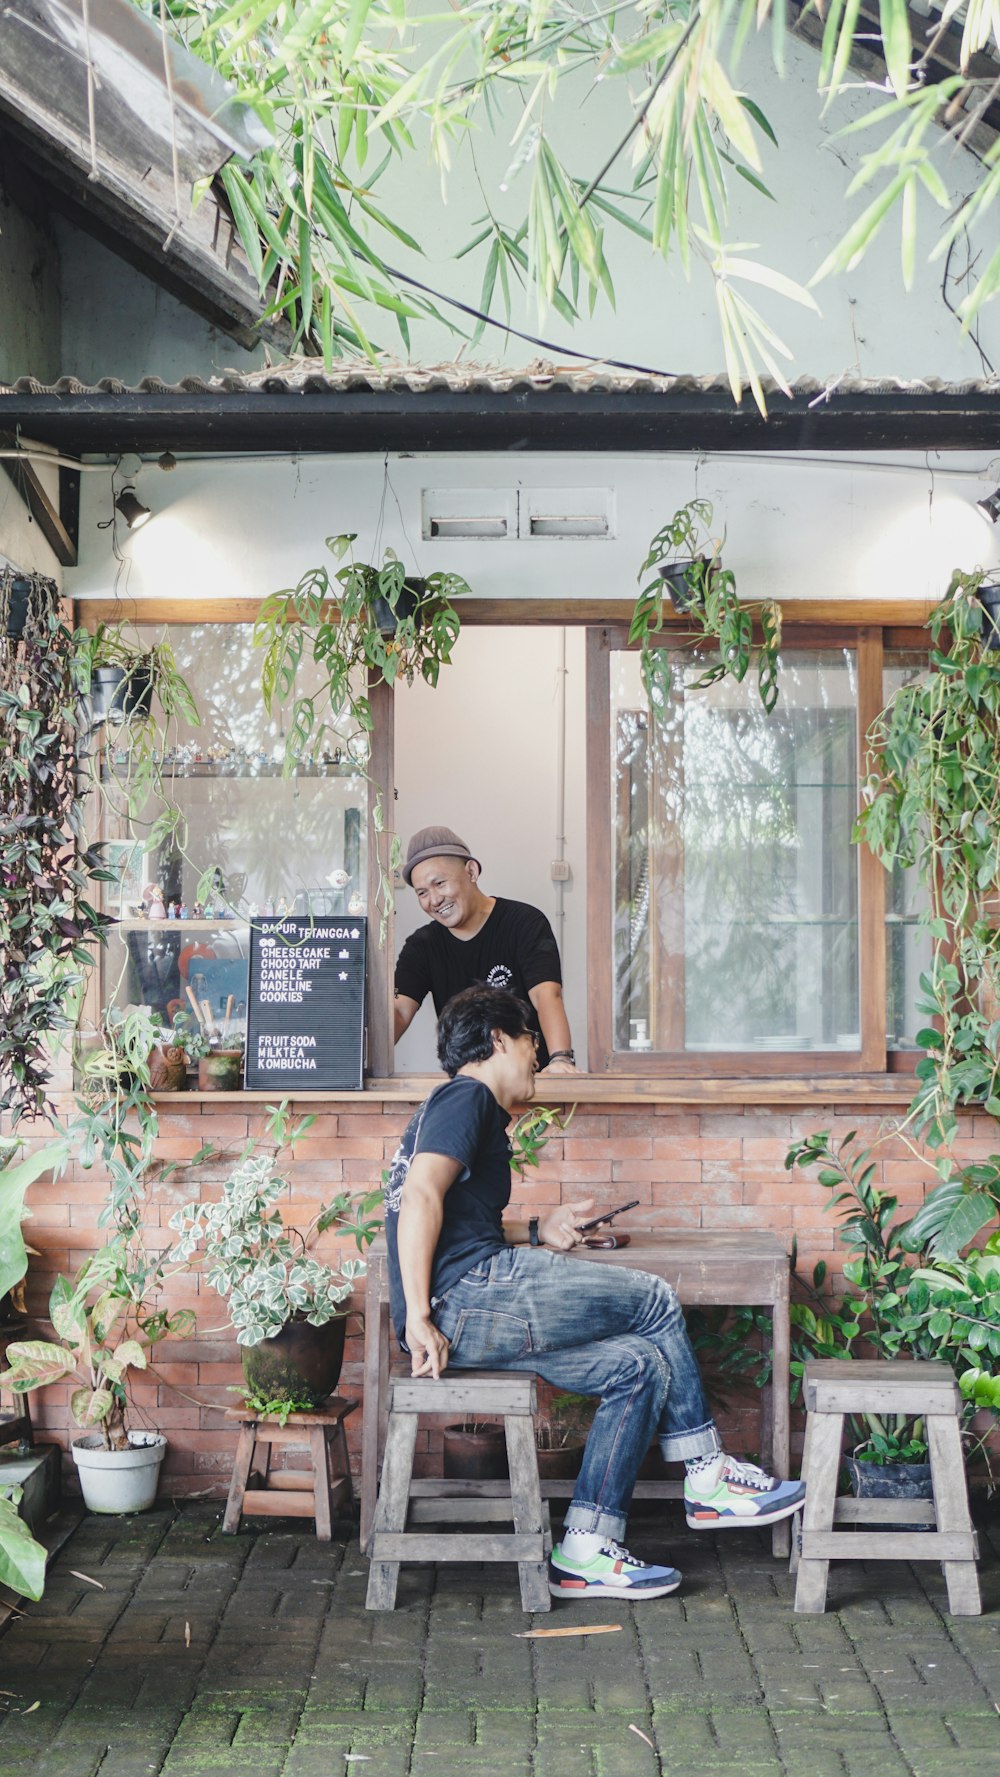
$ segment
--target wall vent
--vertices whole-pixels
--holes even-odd
[[[615,535],[615,509],[613,489],[561,488],[481,489],[422,489],[422,536],[424,540],[448,541],[557,540],[607,540]]]
[[[515,489],[422,489],[422,536],[424,540],[484,540],[499,541],[517,537],[517,499]]]
[[[525,487],[519,491],[518,514],[519,522],[518,535],[523,540],[606,540],[614,536],[614,494],[611,488],[581,488],[569,486],[555,489]]]

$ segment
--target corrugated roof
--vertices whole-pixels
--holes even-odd
[[[354,359],[321,371],[312,360],[275,366],[250,373],[223,372],[210,378],[192,375],[171,383],[151,375],[131,385],[111,376],[89,384],[69,374],[50,384],[28,376],[0,386],[0,395],[75,397],[116,396],[334,395],[347,392],[404,393],[448,392],[496,396],[520,390],[607,394],[729,395],[729,380],[724,373],[695,376],[613,368],[599,361],[576,366],[541,361],[520,367],[490,366],[457,362],[427,366],[365,363]],[[842,377],[824,379],[802,376],[790,385],[795,402],[885,396],[956,398],[994,396],[1000,401],[1000,377],[967,380]],[[773,379],[761,378],[768,402],[788,399]]]

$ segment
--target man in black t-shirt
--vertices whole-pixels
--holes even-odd
[[[481,867],[463,840],[448,827],[427,827],[411,838],[403,875],[431,920],[406,939],[397,961],[395,975],[395,1042],[409,1026],[426,995],[430,992],[438,1017],[455,994],[476,983],[509,991],[532,1005],[531,1026],[539,1035],[539,1066],[554,1074],[576,1072],[571,1036],[563,1000],[560,958],[552,928],[542,912],[528,904],[486,895],[477,886]]]
[[[562,1390],[599,1397],[561,1540],[550,1558],[549,1583],[552,1595],[570,1598],[655,1598],[675,1590],[681,1579],[674,1567],[643,1562],[621,1545],[636,1474],[654,1436],[666,1460],[685,1462],[684,1498],[688,1525],[718,1530],[770,1523],[797,1510],[805,1493],[802,1483],[775,1480],[757,1467],[725,1455],[705,1401],[699,1372],[676,1294],[664,1281],[640,1270],[569,1260],[594,1203],[565,1204],[522,1222],[503,1217],[510,1199],[510,1150],[507,1132],[513,1105],[533,1098],[537,1059],[528,1006],[506,991],[475,986],[457,995],[445,1009],[438,1026],[438,1055],[447,1076],[411,1120],[388,1173],[385,1200],[392,1319],[415,1376],[438,1376],[448,1367],[532,1371]]]

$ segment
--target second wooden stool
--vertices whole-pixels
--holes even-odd
[[[981,1614],[981,1600],[976,1566],[977,1544],[970,1517],[960,1430],[961,1397],[952,1368],[941,1362],[858,1360],[812,1360],[805,1365],[803,1393],[808,1415],[802,1477],[807,1486],[798,1539],[793,1532],[792,1571],[797,1573],[795,1612],[824,1612],[830,1559],[936,1561],[942,1563],[952,1615]],[[836,1498],[845,1416],[867,1413],[912,1415],[925,1421],[934,1502]],[[935,1529],[886,1531],[888,1523],[904,1524],[909,1520],[928,1521]],[[838,1532],[834,1525],[846,1521],[884,1527]]]
[[[436,1380],[396,1373],[389,1378],[389,1418],[381,1477],[369,1550],[371,1565],[366,1604],[372,1610],[393,1610],[401,1562],[516,1562],[523,1610],[541,1612],[551,1610],[547,1565],[551,1546],[548,1506],[541,1499],[534,1434],[536,1388],[534,1376],[522,1373],[454,1370]],[[411,1487],[418,1417],[421,1413],[503,1417],[510,1475],[509,1491],[503,1496],[466,1491],[456,1482],[454,1496],[420,1497]],[[406,1528],[409,1521],[513,1522],[513,1533],[491,1534],[486,1530],[463,1534],[445,1530],[428,1534]],[[467,1489],[494,1486],[490,1483],[464,1483]]]
[[[331,1541],[333,1510],[354,1500],[343,1420],[358,1404],[334,1396],[320,1410],[290,1413],[283,1427],[272,1417],[262,1417],[246,1408],[227,1409],[227,1418],[238,1419],[241,1426],[222,1529],[225,1534],[236,1533],[242,1515],[257,1514],[275,1516],[314,1517],[318,1540]],[[274,1445],[308,1445],[311,1456],[311,1471],[270,1471],[270,1455]]]

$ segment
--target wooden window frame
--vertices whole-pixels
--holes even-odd
[[[627,627],[610,624],[588,630],[586,667],[588,1064],[590,1074],[650,1077],[754,1077],[884,1073],[890,1070],[886,1038],[885,872],[868,847],[858,847],[858,911],[860,1047],[856,1050],[685,1053],[681,1051],[656,1050],[633,1053],[613,1048],[612,856],[610,710],[610,653],[629,649]],[[783,644],[786,649],[850,647],[857,653],[857,740],[859,765],[863,760],[867,731],[883,707],[883,625],[869,623],[789,622],[787,608]]]
[[[809,1074],[840,1077],[913,1072],[916,1055],[886,1050],[884,872],[865,847],[859,851],[859,954],[862,1047],[860,1051],[720,1056],[615,1052],[607,1046],[612,1027],[610,948],[607,941],[610,918],[610,749],[607,743],[610,682],[606,672],[602,698],[598,659],[606,636],[615,635],[615,646],[626,645],[632,599],[465,599],[461,608],[462,625],[503,627],[533,624],[587,628],[587,963],[590,1012],[588,1074],[621,1081],[626,1094],[643,1089],[628,1082],[646,1077],[697,1081],[781,1078],[807,1091]],[[927,650],[926,620],[936,600],[853,600],[799,600],[785,607],[785,645],[818,646],[857,645],[859,662],[859,761],[868,727],[882,709],[882,648]],[[87,599],[76,602],[76,621],[89,629],[126,618],[138,624],[207,623],[252,623],[260,612],[258,600],[146,599]],[[394,802],[394,700],[391,688],[381,684],[371,690],[374,725],[368,803],[369,885],[369,931],[378,929],[376,846],[387,866],[388,834],[375,831],[374,810],[379,794],[386,809]],[[401,1091],[409,1077],[394,1074],[392,917],[385,945],[369,945],[367,1078],[371,1086],[398,1083]],[[683,618],[670,617],[669,628],[683,637]],[[92,980],[90,1012],[96,1016],[98,985]],[[736,1088],[719,1086],[727,1103]],[[602,771],[607,795],[596,789]]]

